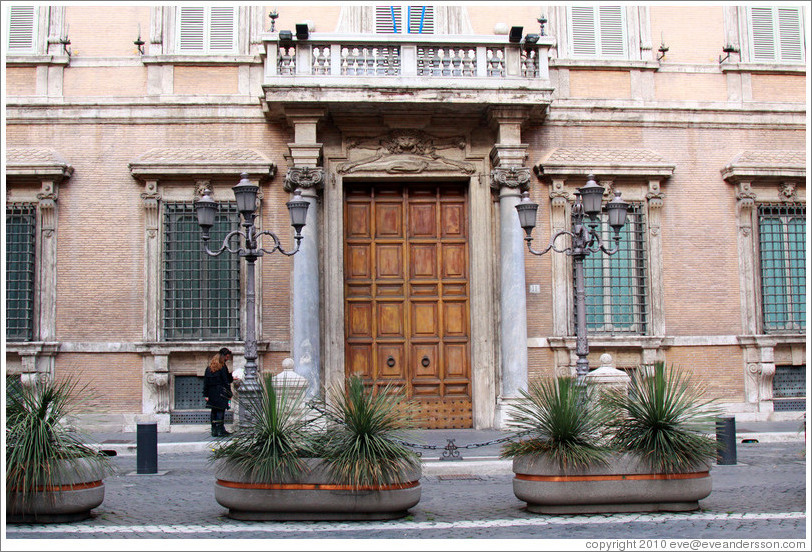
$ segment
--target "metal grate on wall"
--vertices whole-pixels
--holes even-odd
[[[778,412],[795,411],[804,411],[806,406],[805,404],[806,390],[806,366],[783,366],[777,365],[773,380],[773,401],[774,411]]]
[[[163,277],[164,281],[163,332],[166,340],[202,340],[239,339],[240,285],[240,259],[237,255],[225,252],[218,257],[210,257],[204,250],[194,205],[190,203],[166,203],[164,207],[164,234]],[[220,204],[211,235],[210,247],[218,250],[226,235],[239,227],[239,218],[235,203]],[[235,248],[237,238],[230,242]]]
[[[36,206],[32,204],[15,204],[6,205],[6,339],[10,341],[31,341],[34,337],[34,314],[36,255]]]
[[[758,211],[759,244],[762,303],[762,318],[765,333],[776,332],[805,332],[806,297],[805,256],[806,221],[804,205],[791,204],[789,205],[760,205]]]
[[[587,329],[589,333],[609,335],[622,334],[645,335],[647,330],[647,277],[645,216],[641,204],[631,204],[628,212],[627,223],[621,231],[621,239],[618,252],[611,256],[600,253],[592,253],[585,258],[584,265]],[[608,225],[608,215],[604,212],[601,216],[601,236],[607,247],[614,247],[614,232]]]
[[[210,410],[205,407],[205,401],[203,395],[203,377],[197,376],[174,376],[174,407],[170,414],[170,423],[181,424],[204,424],[210,422]],[[231,423],[233,419],[233,412],[226,410],[226,422]]]

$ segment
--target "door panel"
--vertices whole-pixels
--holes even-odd
[[[345,296],[346,374],[360,373],[377,385],[394,384],[402,387],[420,404],[423,428],[460,428],[472,426],[469,338],[468,258],[467,233],[468,229],[466,188],[462,185],[447,185],[376,186],[347,184],[346,189],[345,214]]]

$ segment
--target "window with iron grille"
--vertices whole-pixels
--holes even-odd
[[[375,25],[376,33],[390,34],[397,33],[420,34],[434,34],[434,8],[430,6],[375,6]]]
[[[797,411],[804,411],[806,407],[806,366],[787,366],[777,365],[775,371],[773,379],[773,401],[774,411],[778,412]]]
[[[645,335],[647,331],[647,268],[645,234],[645,219],[641,204],[631,204],[628,213],[627,222],[621,231],[621,238],[618,252],[611,256],[600,253],[593,253],[587,256],[584,262],[587,331],[590,333],[612,335],[618,334],[633,335]],[[607,245],[614,245],[614,231],[609,227],[607,212],[601,215],[601,237]]]
[[[36,206],[32,204],[9,204],[6,209],[6,339],[10,341],[30,341],[34,339],[34,312],[36,257]]]
[[[758,211],[759,251],[760,259],[763,329],[765,333],[776,332],[804,332],[806,303],[805,290],[805,246],[806,230],[805,205],[760,205]]]
[[[204,252],[195,209],[193,203],[166,203],[164,207],[164,232],[163,279],[164,283],[163,330],[165,340],[233,340],[239,338],[240,281],[240,261],[237,255],[225,252],[218,257],[211,257]],[[239,228],[239,218],[235,203],[220,205],[211,234],[211,247],[218,247],[228,233]]]

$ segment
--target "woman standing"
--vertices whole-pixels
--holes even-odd
[[[222,348],[214,355],[205,371],[203,395],[206,401],[206,406],[211,409],[211,437],[229,436],[231,433],[225,430],[224,424],[225,410],[230,408],[230,400],[232,396],[231,385],[233,378],[226,363],[234,357],[228,348]]]

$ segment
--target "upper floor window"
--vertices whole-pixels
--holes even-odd
[[[750,7],[748,21],[751,33],[751,61],[758,62],[803,62],[804,58],[803,29],[803,22],[800,7]]]
[[[806,303],[805,288],[805,245],[806,229],[805,206],[797,203],[787,205],[759,205],[758,212],[759,255],[761,283],[763,326],[765,333],[789,331],[804,331]]]
[[[645,335],[647,331],[647,268],[645,218],[642,205],[633,203],[629,209],[626,225],[622,229],[618,252],[611,256],[598,253],[588,255],[584,261],[584,271],[586,298],[587,329],[589,333],[611,335],[622,334]],[[613,232],[608,224],[608,216],[605,211],[601,217],[601,236],[605,243],[613,244]]]
[[[626,32],[625,9],[621,6],[572,6],[567,9],[570,49],[572,57],[622,58],[628,56],[626,45],[627,41]]]
[[[226,254],[216,257],[210,257],[201,249],[200,232],[194,205],[190,202],[164,204],[164,251],[163,274],[164,291],[163,312],[164,336],[166,340],[197,340],[239,339],[240,323],[240,262],[238,256]],[[239,228],[239,219],[235,204],[220,205],[211,236],[211,243],[220,244],[229,232]]]
[[[375,29],[376,33],[388,34],[395,33],[422,34],[434,34],[434,6],[375,6]]]
[[[36,248],[36,205],[28,203],[7,205],[6,210],[6,339],[10,341],[32,341],[34,336],[34,315]]]
[[[237,53],[237,8],[232,6],[214,6],[210,7],[194,6],[182,6],[178,8],[177,27],[177,53],[218,54]]]
[[[9,53],[36,53],[37,49],[37,18],[38,16],[37,7],[31,6],[10,6],[8,13],[8,25],[7,30],[8,42],[7,44]]]

